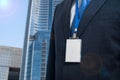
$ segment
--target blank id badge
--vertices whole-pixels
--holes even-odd
[[[81,61],[81,54],[82,40],[80,39],[67,39],[66,45],[66,49],[65,62],[67,62],[80,63]]]

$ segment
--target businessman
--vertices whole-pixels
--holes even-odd
[[[65,0],[57,6],[55,11],[50,41],[50,45],[49,52],[47,68],[46,80],[120,80],[120,0],[85,0]]]

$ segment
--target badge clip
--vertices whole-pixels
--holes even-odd
[[[77,34],[77,29],[75,27],[75,30],[71,38],[72,39],[78,39]]]

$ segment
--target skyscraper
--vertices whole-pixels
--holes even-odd
[[[23,53],[22,57],[23,56],[21,69],[20,80],[45,80],[46,71],[47,57],[48,55],[49,41],[50,34],[52,21],[53,20],[53,16],[56,5],[62,1],[63,0],[30,0],[29,3],[28,16],[26,28],[24,44]]]

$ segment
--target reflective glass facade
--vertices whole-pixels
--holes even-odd
[[[63,0],[30,0],[29,3],[28,16],[26,28],[24,44],[22,59],[22,64],[21,69],[20,80],[45,80],[46,71],[47,59],[48,55],[49,41],[50,34],[51,28],[54,12],[56,5],[62,1]]]

